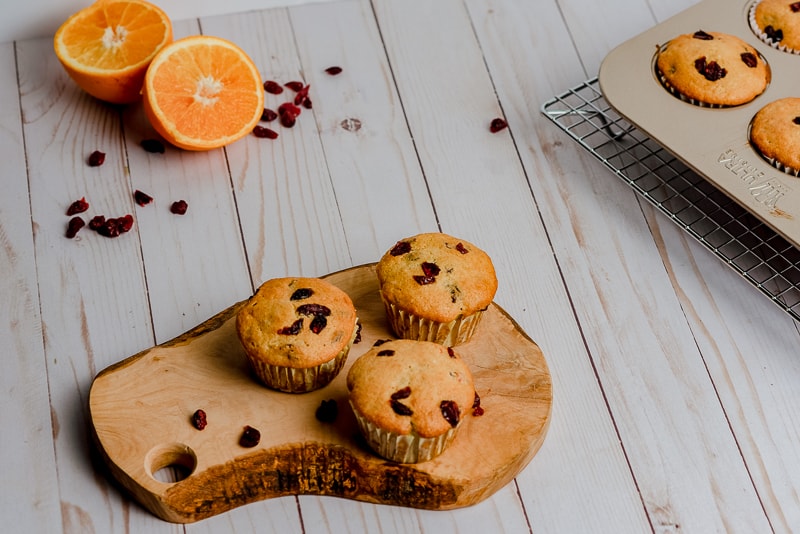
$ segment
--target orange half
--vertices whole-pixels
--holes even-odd
[[[157,52],[172,39],[172,24],[166,13],[158,7],[143,0],[99,0],[93,4],[75,13],[60,26],[54,37],[55,53],[69,75],[82,89],[99,99],[117,104],[135,102],[140,96],[146,70]]]
[[[146,74],[143,95],[144,110],[152,126],[171,144],[187,150],[207,150],[227,145],[250,133],[261,118],[264,104],[264,91],[260,74],[251,58],[234,43],[218,37],[198,35],[184,38],[167,45],[154,58]]]

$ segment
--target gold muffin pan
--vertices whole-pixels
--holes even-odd
[[[796,247],[800,246],[800,178],[777,169],[763,158],[749,141],[749,126],[755,113],[770,102],[787,97],[800,97],[800,56],[777,49],[762,41],[753,31],[749,22],[750,9],[758,0],[705,0],[613,49],[603,61],[598,76],[599,87],[606,101],[622,117],[676,156],[687,166],[755,216]],[[653,65],[656,52],[673,37],[698,30],[722,32],[738,36],[755,48],[771,68],[771,80],[766,90],[751,102],[740,106],[721,108],[702,107],[680,100],[666,90],[656,76]]]

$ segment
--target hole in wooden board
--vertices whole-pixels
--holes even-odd
[[[167,483],[174,483],[185,479],[193,473],[197,464],[197,459],[193,450],[184,444],[176,443],[158,446],[150,450],[145,459],[145,468],[148,474],[157,481]]]

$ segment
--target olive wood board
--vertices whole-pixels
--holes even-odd
[[[624,118],[678,158],[691,169],[704,178],[795,246],[800,248],[800,179],[774,167],[761,156],[749,141],[749,126],[756,112],[769,103],[780,98],[800,96],[800,56],[771,47],[756,36],[749,25],[749,13],[756,0],[704,0],[616,47],[603,59],[598,76],[600,89],[607,102]],[[742,105],[723,108],[702,107],[680,100],[663,87],[655,72],[655,62],[657,51],[671,39],[681,34],[693,33],[701,29],[735,35],[754,47],[770,67],[771,79],[765,91],[750,102]],[[660,196],[660,191],[653,191],[653,199]],[[658,165],[653,157],[648,164]]]
[[[91,385],[89,407],[93,440],[114,478],[149,511],[168,522],[191,523],[255,501],[287,495],[330,495],[361,501],[435,510],[453,509],[479,503],[507,484],[527,465],[540,448],[549,425],[552,403],[551,377],[542,351],[503,309],[493,303],[487,309],[471,341],[453,348],[470,365],[485,414],[477,416],[467,409],[457,436],[448,449],[431,461],[415,464],[396,464],[374,455],[360,436],[348,399],[345,377],[352,363],[379,339],[392,339],[380,298],[374,263],[334,273],[324,277],[351,295],[362,325],[361,341],[353,346],[343,370],[328,386],[302,395],[266,389],[252,374],[235,331],[235,315],[244,302],[237,303],[175,339],[132,356],[100,372]],[[337,402],[338,415],[333,422],[322,422],[314,415],[324,399]],[[245,426],[256,428],[261,432],[260,444],[250,449],[238,445]],[[199,408],[207,413],[207,426],[199,431],[192,423],[192,414]],[[169,482],[155,476],[167,468],[184,474]]]

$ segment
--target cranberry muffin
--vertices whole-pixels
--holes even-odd
[[[347,375],[349,401],[355,415],[360,431],[373,451],[383,458],[400,463],[415,463],[428,461],[439,455],[452,443],[464,418],[469,412],[475,399],[475,390],[470,369],[452,348],[431,342],[407,340],[394,340],[377,343],[353,363]]]
[[[724,107],[741,105],[751,101],[764,92],[771,78],[770,69],[757,50],[736,36],[723,33],[698,30],[691,34],[680,35],[672,39],[658,51],[656,59],[656,73],[663,85],[674,95],[688,102],[704,107]]]
[[[800,98],[788,97],[771,102],[759,110],[754,117],[750,127],[750,141],[757,151],[769,162],[778,169],[795,176],[800,175]]]
[[[252,369],[261,381],[270,388],[286,392],[299,393],[315,390],[328,384],[341,371],[358,330],[357,314],[352,300],[344,291],[322,278],[273,278],[263,283],[236,315],[236,331]]]
[[[470,242],[442,233],[424,233],[398,241],[379,261],[376,268],[381,297],[393,332],[400,338],[435,342],[450,346],[468,341],[476,329],[482,314],[492,301],[499,285],[491,258],[482,250]]]
[[[760,0],[750,8],[750,24],[752,29],[761,40],[776,49],[796,54],[800,53],[800,2],[785,0]]]

